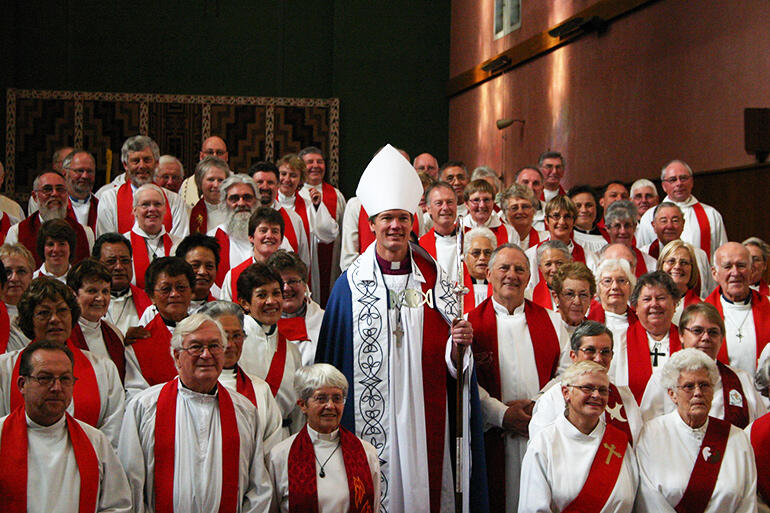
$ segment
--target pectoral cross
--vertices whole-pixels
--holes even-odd
[[[605,460],[605,464],[609,464],[611,460],[612,456],[616,456],[621,457],[621,454],[615,450],[615,444],[613,444],[603,443],[603,447],[604,447],[609,451]]]
[[[657,367],[658,365],[658,356],[666,356],[666,353],[662,352],[658,352],[658,347],[656,343],[652,351],[650,351],[650,355],[653,359],[653,367]]]
[[[742,341],[743,336],[739,328],[736,335],[739,340],[739,343],[743,342]]]
[[[405,333],[400,323],[400,319],[398,319],[397,324],[394,330],[393,329],[393,333],[396,338],[396,342],[397,346],[400,346],[401,344],[404,333]]]

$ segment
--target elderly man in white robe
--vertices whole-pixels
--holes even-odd
[[[223,366],[228,337],[219,323],[206,314],[194,314],[178,324],[171,342],[171,350],[178,377],[143,391],[129,402],[120,436],[118,455],[125,469],[131,488],[135,512],[172,511],[188,513],[210,513],[214,511],[230,511],[242,513],[260,513],[270,510],[272,487],[264,464],[262,442],[256,435],[259,422],[254,404],[240,394],[230,392],[218,382]]]
[[[60,513],[77,513],[85,511],[99,513],[133,513],[130,489],[124,472],[112,446],[106,436],[99,430],[70,416],[66,411],[72,400],[74,386],[77,377],[74,373],[74,357],[71,351],[58,343],[43,340],[31,343],[20,357],[19,376],[13,386],[18,388],[25,402],[0,421],[0,491],[0,510],[7,512],[48,511]]]
[[[689,347],[673,355],[661,370],[661,382],[676,407],[674,411],[655,418],[645,424],[636,449],[641,478],[640,490],[637,499],[637,510],[650,512],[701,511],[705,513],[720,513],[755,512],[757,507],[757,475],[752,448],[748,437],[744,431],[726,421],[709,416],[714,393],[714,384],[720,376],[715,363],[706,353]]]

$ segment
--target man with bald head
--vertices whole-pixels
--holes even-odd
[[[663,200],[672,202],[679,206],[684,215],[684,230],[681,236],[682,240],[702,249],[711,257],[716,249],[726,243],[728,239],[721,214],[714,208],[698,201],[692,194],[694,179],[692,168],[681,160],[673,160],[663,167],[661,174],[661,181],[663,189],[667,195]],[[636,236],[638,245],[646,245],[652,243],[656,237],[652,226],[653,212],[649,210],[642,216]]]
[[[757,361],[766,345],[770,342],[770,300],[750,288],[751,256],[747,248],[736,242],[728,242],[717,249],[712,260],[712,274],[719,287],[704,300],[715,306],[725,321],[725,341],[717,357],[719,361],[741,369],[753,376],[757,368]]]
[[[203,144],[199,153],[199,161],[207,157],[217,157],[225,162],[229,162],[229,154],[225,141],[221,138],[217,136],[211,136],[204,140]],[[179,190],[179,194],[182,198],[187,206],[191,208],[197,203],[200,198],[200,192],[195,181],[195,176],[194,174],[184,180]]]
[[[413,164],[416,171],[425,173],[435,179],[438,177],[438,170],[439,168],[437,159],[429,153],[420,153],[414,160]]]

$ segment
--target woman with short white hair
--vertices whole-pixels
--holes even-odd
[[[268,463],[273,482],[275,502],[281,512],[298,511],[315,511],[319,513],[379,511],[380,485],[379,459],[376,449],[369,443],[360,439],[340,425],[348,388],[347,378],[330,364],[316,364],[299,368],[295,374],[294,383],[298,398],[297,403],[307,418],[307,425],[298,433],[281,442],[271,450]]]
[[[609,395],[609,381],[606,368],[594,361],[584,360],[570,366],[561,376],[561,388],[566,406],[565,413],[557,418],[555,422],[538,433],[531,440],[522,464],[520,495],[518,513],[562,511],[632,512],[639,482],[636,458],[626,434],[618,428],[605,423],[604,414]]]
[[[714,385],[719,375],[714,359],[696,348],[686,348],[672,355],[661,370],[660,379],[670,398],[676,406],[676,410],[653,419],[645,425],[636,448],[641,477],[641,483],[637,509],[641,511],[669,512],[678,511],[698,511],[710,513],[754,512],[757,506],[756,494],[757,478],[753,452],[746,434],[728,422],[708,416],[714,392]]]
[[[463,283],[469,292],[465,295],[463,313],[469,312],[486,299],[492,295],[492,288],[486,277],[489,261],[493,251],[497,248],[497,239],[493,231],[485,227],[477,227],[466,232],[463,237],[463,255],[464,259],[463,272]]]

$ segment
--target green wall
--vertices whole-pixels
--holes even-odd
[[[405,148],[413,157],[421,151],[431,151],[442,161],[447,157],[448,110],[444,89],[448,74],[450,2],[392,0],[385,2],[343,0],[335,1],[160,1],[6,1],[1,22],[0,85],[4,105],[6,87],[122,92],[341,98],[341,128],[340,157],[342,189],[348,196],[352,195],[360,174],[374,151],[386,142]],[[2,146],[6,138],[2,124]]]

